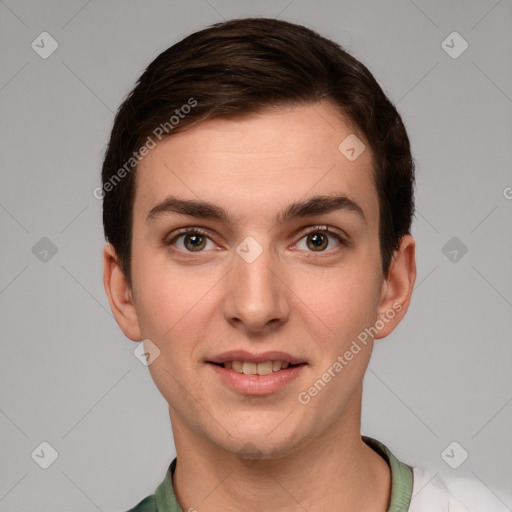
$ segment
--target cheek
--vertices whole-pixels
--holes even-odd
[[[310,302],[306,302],[308,308],[301,307],[307,318],[302,319],[304,328],[315,340],[319,357],[313,367],[310,381],[297,397],[300,403],[315,409],[318,422],[323,424],[332,421],[333,415],[347,406],[360,385],[370,360],[373,343],[373,339],[366,330],[375,323],[379,296],[376,277],[367,272],[358,272],[353,269],[350,273],[341,272],[337,275],[331,274],[324,280],[316,280],[315,294],[309,292]]]
[[[182,332],[186,325],[195,325],[201,320],[197,316],[198,306],[205,292],[193,286],[191,281],[175,276],[163,276],[159,277],[158,274],[147,275],[143,282],[144,289],[138,295],[140,307],[138,309],[138,314],[143,335],[152,339],[158,340],[157,344],[167,345],[171,339],[175,339],[178,333]]]
[[[314,330],[319,334],[324,333],[323,339],[334,342],[339,348],[348,341],[357,336],[359,332],[375,322],[380,296],[380,288],[378,276],[367,267],[362,266],[358,268],[348,265],[336,271],[332,270],[326,270],[313,276],[303,276],[303,279],[297,279],[292,287],[296,292],[298,299],[297,306],[307,317],[307,326],[318,326]]]
[[[139,323],[143,337],[148,338],[157,345],[170,368],[181,373],[189,366],[195,364],[197,349],[205,338],[205,333],[210,330],[218,298],[216,285],[223,276],[217,272],[199,272],[192,267],[179,269],[167,263],[158,263],[158,258],[154,259],[152,265],[149,255],[144,259],[139,259],[145,264],[138,266],[137,281],[133,283],[137,291],[136,300]]]
[[[178,324],[179,320],[184,317],[198,299],[195,286],[187,276],[174,269],[166,262],[165,251],[141,244],[134,244],[132,259],[133,284],[140,327],[143,335],[148,338],[163,341],[162,337],[174,330],[174,326]]]
[[[186,276],[177,272],[160,272],[148,265],[140,277],[141,286],[138,293],[138,313],[141,330],[144,337],[150,339],[160,350],[159,356],[148,368],[157,388],[170,404],[182,403],[193,410],[195,404],[189,401],[189,394],[197,395],[200,384],[192,378],[196,371],[197,359],[195,355],[209,323],[208,317],[205,313],[208,308],[210,298],[207,292],[212,286],[196,277]]]

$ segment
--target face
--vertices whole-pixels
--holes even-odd
[[[359,412],[362,380],[369,360],[373,340],[392,331],[405,311],[406,304],[396,305],[399,294],[382,275],[379,242],[379,205],[372,172],[372,155],[363,136],[326,103],[274,111],[232,120],[210,120],[163,140],[146,156],[137,169],[133,221],[132,256],[132,286],[124,312],[115,316],[127,336],[134,340],[149,339],[161,352],[148,368],[158,388],[169,404],[172,423],[226,451],[241,454],[250,447],[266,458],[288,453],[336,425],[348,425]],[[367,146],[354,161],[338,149],[342,141],[353,133]],[[287,361],[294,364],[268,375],[246,375],[237,371],[268,373],[273,364],[251,365],[252,361]]]

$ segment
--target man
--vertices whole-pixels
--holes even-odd
[[[360,435],[362,384],[374,341],[391,333],[407,312],[416,275],[415,242],[410,233],[413,210],[414,165],[403,121],[368,70],[334,43],[301,26],[270,19],[231,20],[191,35],[162,53],[147,68],[117,114],[103,167],[104,225],[107,242],[104,251],[104,285],[116,320],[128,339],[143,342],[152,377],[168,404],[177,455],[155,494],[142,500],[133,510],[145,511],[394,511],[491,510],[483,489],[471,496],[460,486],[400,462],[383,443]]]

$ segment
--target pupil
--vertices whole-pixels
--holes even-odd
[[[190,245],[194,248],[201,248],[202,245],[204,245],[204,242],[201,235],[188,235],[188,241]]]
[[[319,233],[312,235],[310,240],[313,246],[313,247],[318,248],[324,246],[325,246],[325,238],[323,234],[317,234]]]

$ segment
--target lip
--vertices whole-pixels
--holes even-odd
[[[256,396],[268,395],[274,393],[283,388],[297,378],[307,364],[301,364],[277,371],[267,375],[246,375],[224,367],[209,362],[207,366],[212,369],[222,382],[233,390],[241,394]]]
[[[207,362],[220,363],[231,361],[245,361],[254,363],[258,363],[277,360],[290,363],[292,365],[307,363],[304,359],[299,358],[283,351],[268,351],[257,354],[242,350],[235,350],[229,351],[220,354],[207,360]]]

